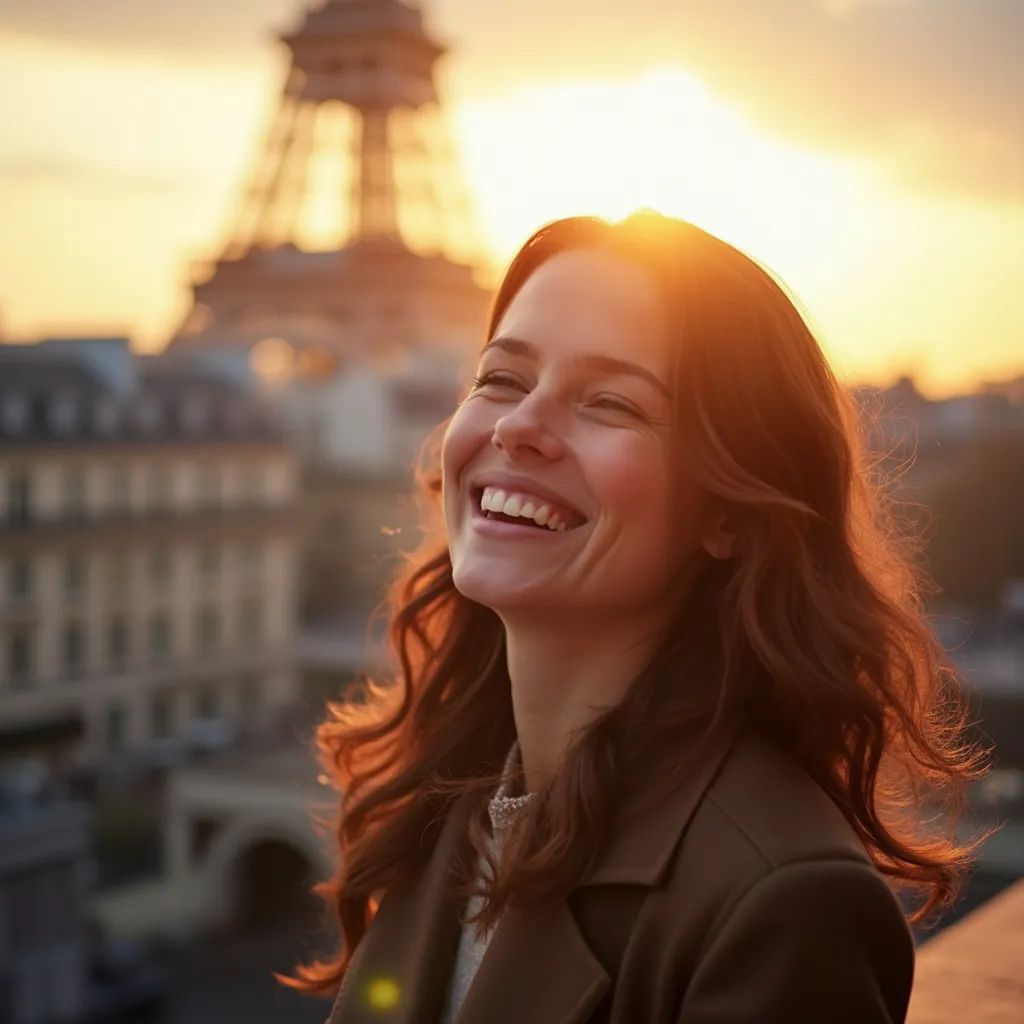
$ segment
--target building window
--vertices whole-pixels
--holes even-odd
[[[28,425],[31,410],[28,398],[21,394],[6,395],[0,401],[0,425],[5,433],[15,435],[23,433]]]
[[[108,504],[110,511],[116,514],[127,514],[131,509],[131,476],[128,466],[114,466],[110,471],[108,482]]]
[[[147,493],[149,509],[158,512],[173,510],[173,476],[170,466],[156,465],[150,468],[147,480]]]
[[[208,414],[208,408],[206,403],[200,396],[190,395],[182,403],[180,409],[180,423],[184,431],[189,434],[196,434],[204,428],[207,422]]]
[[[65,470],[63,483],[64,493],[64,515],[67,520],[80,520],[86,516],[86,473],[81,467],[71,467]]]
[[[158,613],[151,617],[149,631],[150,635],[150,649],[152,658],[156,661],[163,661],[169,657],[171,650],[171,625],[169,617],[163,613]]]
[[[107,563],[107,581],[108,599],[112,601],[121,601],[127,599],[130,591],[131,573],[131,563],[127,554],[120,552],[111,555]]]
[[[134,411],[136,421],[145,433],[154,433],[163,425],[163,409],[159,401],[151,397],[145,397],[136,403]]]
[[[73,600],[83,597],[87,588],[87,564],[83,555],[73,554],[67,557],[64,564],[64,592],[66,597]]]
[[[63,638],[63,660],[65,673],[72,678],[78,675],[84,667],[85,641],[85,634],[81,623],[73,622],[65,626]]]
[[[259,598],[253,597],[240,602],[240,640],[251,643],[259,640],[263,626],[262,603]]]
[[[127,738],[128,715],[126,706],[120,702],[115,702],[108,705],[106,713],[106,743],[109,751],[116,752],[124,749]]]
[[[26,470],[11,472],[8,483],[8,524],[13,527],[21,527],[30,525],[32,520],[32,479],[30,473]]]
[[[199,688],[197,695],[197,717],[204,719],[213,719],[218,717],[220,713],[220,704],[219,695],[215,684],[208,683]]]
[[[16,628],[9,633],[8,652],[8,674],[12,688],[22,689],[30,685],[33,671],[33,639],[30,630],[26,628]]]
[[[263,568],[263,548],[257,543],[248,543],[241,546],[239,550],[239,567],[241,576],[246,580],[251,581],[259,578]]]
[[[150,734],[152,739],[167,739],[173,735],[174,695],[169,692],[158,692],[153,696],[150,708]]]
[[[263,495],[262,477],[257,467],[243,467],[239,482],[239,494],[241,502],[246,505],[257,505],[261,503]]]
[[[199,610],[198,617],[198,639],[201,652],[210,653],[217,649],[221,640],[221,617],[217,608],[207,606]]]
[[[198,501],[201,508],[211,509],[219,507],[222,497],[222,479],[218,467],[210,465],[205,465],[200,467],[198,479]]]
[[[208,580],[215,578],[221,570],[221,553],[219,547],[211,544],[201,548],[199,552],[199,570],[202,577]]]
[[[67,435],[74,431],[78,424],[79,418],[79,405],[72,396],[62,395],[51,399],[48,410],[48,417],[51,428],[56,434]]]
[[[170,584],[173,573],[173,562],[172,553],[167,549],[163,548],[152,552],[149,559],[149,580],[151,585],[160,590],[165,590]]]
[[[230,432],[234,434],[243,434],[249,422],[249,412],[248,403],[244,400],[230,402],[224,409],[224,420]]]
[[[32,566],[30,560],[23,558],[18,558],[10,563],[9,591],[11,599],[15,601],[23,601],[29,598],[32,592]]]
[[[115,615],[110,621],[108,627],[108,659],[111,666],[115,668],[122,668],[126,666],[128,658],[128,625],[124,615]]]
[[[118,425],[119,417],[117,403],[112,399],[106,398],[98,401],[94,410],[94,424],[96,429],[101,435],[108,436],[114,432]]]
[[[256,675],[245,675],[238,680],[238,706],[243,716],[250,718],[258,713],[262,701],[263,693],[261,678]]]

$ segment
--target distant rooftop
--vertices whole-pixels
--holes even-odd
[[[161,443],[188,441],[229,440],[235,442],[281,440],[284,434],[276,415],[260,394],[243,357],[230,360],[195,354],[137,355],[124,337],[51,338],[34,344],[0,344],[0,443],[28,445],[58,442]]]
[[[904,377],[888,387],[861,386],[853,388],[853,394],[872,426],[875,446],[887,451],[892,444],[903,444],[918,449],[937,444],[955,444],[983,435],[998,433],[1024,433],[1024,377],[983,385],[977,392],[932,400],[921,394],[912,378]]]

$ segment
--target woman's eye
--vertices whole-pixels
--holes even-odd
[[[501,374],[491,372],[475,377],[473,381],[473,388],[475,389],[490,383],[509,386],[521,386],[514,379]]]
[[[605,398],[596,401],[593,404],[597,406],[602,406],[626,413],[632,415],[637,415],[636,411],[631,407],[619,402]]]

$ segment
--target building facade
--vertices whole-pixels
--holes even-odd
[[[83,736],[72,756],[83,769],[124,761],[158,762],[221,734],[266,728],[293,697],[296,600],[298,465],[272,414],[239,378],[199,359],[134,356],[122,339],[84,339],[0,348],[0,719],[4,733],[30,730],[53,720],[80,719]]]

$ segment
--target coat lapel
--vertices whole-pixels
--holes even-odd
[[[457,1024],[580,1024],[587,1020],[609,987],[609,976],[586,943],[566,902],[562,899],[549,909],[538,911],[509,907],[502,915],[456,1019]]]
[[[450,978],[460,930],[459,915],[461,908],[452,893],[451,871],[460,843],[464,842],[471,805],[464,797],[452,805],[425,868],[413,881],[388,893],[359,945],[325,1024],[418,1024],[437,1020]]]
[[[459,845],[464,839],[472,802],[460,797],[451,808],[425,870],[414,882],[387,895],[360,945],[326,1024],[436,1024],[451,979],[460,928],[460,906],[451,895],[451,868]],[[508,907],[501,917],[456,1019],[458,1024],[584,1024],[612,985],[610,976],[588,944],[566,899],[543,910]],[[611,842],[578,887],[630,884],[652,886],[659,884],[692,817],[736,738],[734,727],[721,731],[696,762],[691,761],[680,773],[681,749],[660,752],[626,788]],[[655,780],[668,784],[656,803],[648,799]]]

